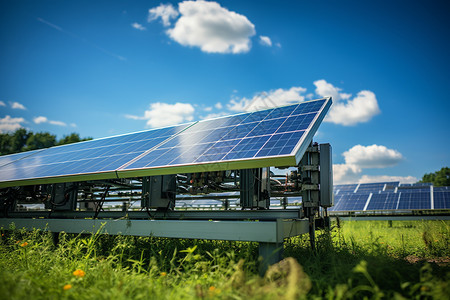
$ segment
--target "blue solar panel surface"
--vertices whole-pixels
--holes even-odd
[[[401,192],[400,194],[400,198],[398,208],[399,210],[406,209],[404,210],[419,209],[431,209],[431,198],[429,190],[428,192]]]
[[[290,159],[281,162],[295,161],[300,147],[309,142],[325,115],[331,104],[331,99],[327,98],[293,105],[209,120],[188,124],[152,130],[44,149],[31,153],[25,153],[0,157],[0,185],[9,186],[9,182],[17,182],[59,177],[100,174],[104,178],[115,178],[131,174],[130,170],[136,174],[136,170],[145,172],[149,169],[176,166],[194,166],[204,163],[217,163],[234,161],[285,157]]]
[[[170,127],[140,132],[136,133],[89,141],[54,147],[38,151],[32,155],[26,156],[7,165],[3,166],[0,170],[0,181],[7,181],[22,180],[46,177],[53,177],[60,176],[113,171],[148,150],[156,146],[171,136],[188,127],[188,125]]]
[[[444,209],[450,209],[450,191],[449,187],[435,187],[427,183],[423,184],[419,183],[415,184],[399,184],[399,182],[381,182],[383,183],[362,184],[358,185],[354,184],[338,185],[334,185],[335,206],[328,210],[337,212],[342,211],[369,211],[392,210],[406,211],[415,210]],[[362,204],[366,198],[366,205]]]
[[[32,151],[28,151],[14,154],[8,155],[0,156],[0,167],[7,165],[21,159],[32,155],[43,150],[36,150]]]
[[[340,194],[336,197],[335,198],[335,206],[330,209],[332,211],[362,211],[364,208],[368,199],[369,195],[370,194],[368,194],[343,193],[345,194]]]
[[[311,125],[323,107],[326,100],[317,101],[233,116],[210,120],[202,121],[180,133],[169,141],[162,144],[138,160],[127,166],[121,170],[141,169],[177,165],[219,162],[295,154],[295,150],[305,132]]]
[[[367,207],[366,210],[393,210],[397,209],[399,194],[395,193],[381,193],[377,194],[373,194]]]
[[[433,191],[434,204],[434,208],[437,209],[450,209],[450,190],[446,189],[442,189],[436,190],[436,187],[434,193]]]

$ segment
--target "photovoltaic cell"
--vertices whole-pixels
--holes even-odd
[[[360,184],[356,192],[359,193],[366,192],[377,193],[381,191],[383,191],[386,186],[390,186],[393,187],[398,186],[399,182],[382,182],[378,183],[372,183]]]
[[[149,169],[168,168],[175,166],[190,166],[195,173],[196,165],[214,163],[209,165],[215,167],[217,163],[253,160],[255,167],[262,167],[257,163],[267,158],[287,158],[281,162],[295,162],[299,153],[311,139],[331,104],[331,99],[328,98],[276,108],[197,122],[195,123],[158,129],[44,149],[39,151],[5,156],[0,157],[0,187],[13,186],[15,182],[19,185],[26,181],[28,185],[36,182],[52,183],[58,178],[65,180],[67,176],[90,175],[80,180],[85,180],[99,178],[99,174],[104,178],[132,177],[138,171],[146,177]]]
[[[362,211],[368,199],[369,195],[370,194],[368,194],[343,193],[345,194],[339,194],[339,195],[335,197],[335,205],[332,210],[333,211]]]
[[[450,190],[441,188],[436,191],[436,189],[433,193],[434,203],[434,209],[450,209]]]
[[[9,181],[62,176],[93,173],[111,172],[164,141],[169,137],[184,129],[189,125],[183,125],[152,130],[130,134],[95,140],[54,147],[38,151],[31,155],[25,156],[9,164],[3,166],[0,170],[0,181]]]
[[[355,208],[355,198],[361,197],[367,199],[370,195],[370,200],[366,206],[356,205],[361,211],[407,210],[450,209],[450,191],[449,187],[432,187],[429,183],[403,184],[396,182],[381,182],[383,183],[360,184],[356,193],[353,193],[357,186],[356,184],[334,185],[335,206],[329,209],[331,211],[347,211],[351,208]],[[433,200],[430,198],[433,194]]]
[[[400,195],[399,203],[398,208],[400,210],[404,209],[408,210],[415,209],[431,209],[430,191],[426,192],[401,192]]]
[[[36,150],[32,151],[29,151],[13,154],[8,155],[0,156],[0,167],[4,166],[16,161],[34,154],[43,150]]]
[[[378,194],[373,194],[367,207],[366,210],[394,210],[396,209],[399,197],[399,194],[395,193],[380,193]]]
[[[202,121],[187,129],[147,154],[121,170],[127,170],[153,168],[180,165],[206,163],[213,163],[258,158],[262,158],[289,155],[295,155],[295,149],[307,129],[311,127],[312,123],[324,106],[326,99],[262,111],[209,120]]]

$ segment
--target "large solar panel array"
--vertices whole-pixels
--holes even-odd
[[[195,172],[277,166],[296,165],[312,139],[331,104],[331,97],[292,105],[196,122],[188,124],[157,129],[72,144],[5,156],[0,156],[0,187],[69,181],[133,177],[175,173],[180,172]]]
[[[358,211],[386,211],[393,210],[404,211],[419,210],[442,209],[450,209],[450,191],[449,187],[435,187],[429,183],[421,184],[401,184],[398,182],[383,182],[379,183],[336,185],[334,187],[335,206],[328,209],[335,212]]]

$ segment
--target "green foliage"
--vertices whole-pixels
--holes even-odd
[[[34,133],[23,128],[21,128],[12,133],[0,133],[0,155],[11,154],[20,152],[33,150],[51,147],[56,145],[60,145],[73,143],[81,141],[90,140],[91,138],[82,138],[76,133],[72,133],[64,137],[58,141],[55,135],[45,132]]]
[[[285,242],[285,259],[269,268],[264,278],[259,276],[257,270],[257,244],[245,242],[165,239],[150,237],[112,236],[105,234],[60,234],[60,243],[54,247],[50,233],[37,230],[30,232],[19,230],[3,231],[0,241],[0,294],[2,299],[172,299],[335,299],[447,299],[450,292],[449,246],[449,222],[409,222],[393,221],[391,228],[387,221],[346,221],[333,226],[332,230],[319,233],[315,253],[308,246],[308,235],[290,239]],[[405,236],[403,241],[398,236]]]
[[[26,142],[25,148],[21,148],[26,151],[39,149],[46,148],[53,146],[56,144],[56,136],[46,132],[42,132],[44,133],[38,133],[32,134],[31,132]]]
[[[420,182],[423,183],[433,183],[434,186],[450,186],[450,168],[448,167],[444,167],[440,170],[433,173],[429,173],[425,174]]]
[[[93,138],[83,138],[85,139],[80,138],[79,134],[77,133],[72,133],[70,134],[65,136],[57,142],[57,145],[69,144],[78,142],[83,141],[90,140]]]

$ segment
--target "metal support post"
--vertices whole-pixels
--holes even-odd
[[[248,169],[240,170],[240,192],[241,204],[242,208],[259,209],[268,209],[270,204],[270,189],[269,172],[269,168],[262,168],[258,169]]]
[[[316,248],[315,235],[315,217],[314,215],[310,215],[308,219],[309,219],[309,230],[310,242],[311,248],[314,252]]]
[[[275,243],[261,242],[259,244],[259,273],[262,277],[267,270],[269,266],[274,264],[282,260],[284,242]]]

